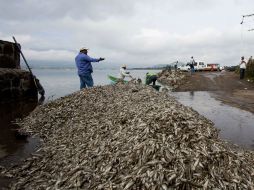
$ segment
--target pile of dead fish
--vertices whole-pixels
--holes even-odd
[[[22,121],[21,125],[24,132],[40,136],[43,140],[42,147],[19,167],[15,167],[1,172],[16,179],[11,189],[138,189],[152,189],[156,190],[177,189],[254,189],[254,157],[252,152],[231,150],[226,142],[218,139],[218,132],[211,122],[190,108],[183,106],[166,93],[157,92],[152,88],[147,86],[134,84],[119,84],[110,86],[96,87],[84,90],[39,107]]]
[[[184,73],[180,71],[170,70],[166,69],[164,70],[158,74],[158,81],[163,84],[166,85],[170,86],[173,90],[174,89],[178,88],[180,84],[184,81],[186,77],[186,73]]]

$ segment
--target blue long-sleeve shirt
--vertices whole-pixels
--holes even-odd
[[[89,57],[89,56],[83,53],[79,53],[75,58],[76,66],[77,66],[78,72],[79,75],[91,73],[93,72],[93,68],[91,62],[99,62],[99,59]]]

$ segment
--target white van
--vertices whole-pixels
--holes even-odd
[[[197,71],[203,71],[204,69],[205,67],[206,69],[206,64],[203,62],[195,62],[194,65],[194,70]],[[178,69],[181,71],[190,71],[190,63],[188,62],[189,63],[179,66],[178,65]]]
[[[178,66],[178,70],[183,71],[190,71],[190,64],[189,63],[182,65]]]
[[[203,62],[195,62],[194,67],[195,71],[203,71],[206,67],[205,63]]]

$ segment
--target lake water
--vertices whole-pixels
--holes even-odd
[[[79,90],[79,86],[80,84],[79,79],[76,68],[68,68],[64,69],[33,69],[33,72],[40,81],[46,92],[46,100],[50,100],[58,98],[72,93]],[[107,76],[110,75],[114,76],[118,76],[119,70],[120,69],[97,69],[99,70],[94,70],[93,74],[94,84],[95,86],[100,85],[106,85],[111,83]],[[162,70],[129,70],[130,74],[135,78],[140,78],[144,83],[145,79],[145,75],[148,71],[156,73],[160,72]],[[126,80],[130,80],[130,78],[126,78]]]

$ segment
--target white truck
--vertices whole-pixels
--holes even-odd
[[[204,62],[195,62],[194,67],[195,71],[203,71],[204,69],[205,67],[206,69],[206,66]]]
[[[183,71],[189,71],[190,70],[190,66],[188,62],[187,64],[185,64],[178,66],[178,70]]]
[[[203,71],[206,66],[204,62],[195,62],[194,65],[194,70],[197,71]],[[190,71],[190,63],[188,61],[188,63],[180,66],[177,68],[181,71]]]

